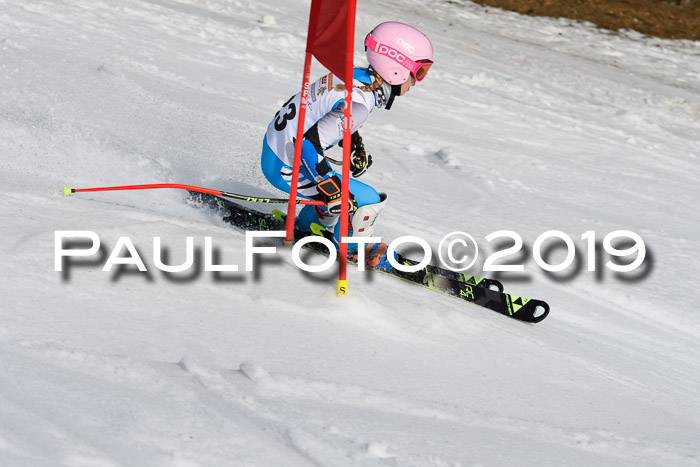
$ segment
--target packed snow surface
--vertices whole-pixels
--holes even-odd
[[[216,212],[191,205],[181,189],[61,195],[63,189],[149,183],[180,183],[259,195],[283,196],[268,185],[258,166],[264,129],[280,106],[300,88],[310,0],[84,0],[50,1],[0,0],[0,265],[0,466],[418,465],[525,465],[697,465],[700,461],[700,319],[697,312],[700,238],[700,43],[645,38],[633,32],[611,33],[569,20],[524,17],[458,0],[359,0],[357,16],[356,63],[365,66],[361,40],[374,25],[391,19],[411,23],[427,33],[434,43],[436,63],[426,79],[396,101],[391,111],[377,110],[361,132],[375,163],[362,179],[390,197],[376,233],[388,241],[404,235],[420,236],[436,247],[449,232],[464,231],[476,237],[483,252],[471,273],[499,278],[509,293],[546,300],[553,310],[547,320],[532,326],[381,274],[349,270],[349,296],[335,296],[336,272],[304,274],[284,247],[257,263],[255,273],[245,273],[245,233],[223,223]],[[605,266],[604,236],[621,229],[641,236],[648,252],[638,271],[617,274]],[[534,262],[534,240],[551,229],[566,233],[576,244],[575,262],[563,272],[547,273]],[[55,270],[55,231],[92,231],[102,243],[98,254],[66,261],[62,273]],[[484,237],[500,230],[515,231],[523,240],[523,250],[498,261],[526,265],[522,273],[483,273],[486,256],[513,243],[505,238],[489,243]],[[101,271],[120,237],[130,238],[148,271],[129,265]],[[186,237],[193,237],[196,265],[182,273],[164,273],[154,266],[154,249],[172,266],[186,261]],[[206,272],[203,263],[205,237],[211,237],[218,264],[238,264],[240,272]],[[558,265],[566,256],[563,240],[549,239],[547,261]],[[589,231],[595,232],[594,271],[589,271]],[[314,77],[327,72],[316,62]]]

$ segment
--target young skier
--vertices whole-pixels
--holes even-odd
[[[358,130],[367,121],[374,108],[390,109],[396,96],[405,95],[415,83],[423,80],[432,63],[433,50],[430,40],[416,28],[399,22],[385,22],[375,27],[366,37],[364,42],[369,68],[355,68],[352,86],[352,112],[351,169],[353,178],[361,176],[372,165],[372,158],[366,151]],[[310,232],[312,224],[317,224],[332,234],[336,247],[340,242],[339,218],[341,211],[341,176],[332,169],[323,152],[338,143],[343,143],[345,84],[331,73],[310,84],[304,128],[304,136],[298,185],[298,194],[303,197],[325,201],[325,206],[305,206],[299,213],[295,225],[297,229]],[[290,189],[301,93],[297,93],[285,103],[269,125],[264,139],[261,162],[264,175],[273,186],[288,193]],[[349,236],[372,236],[376,220],[386,201],[386,195],[352,178],[349,182],[350,200]],[[386,245],[375,244],[365,252],[366,262],[373,266],[386,262]],[[348,252],[356,252],[356,245],[348,244]]]

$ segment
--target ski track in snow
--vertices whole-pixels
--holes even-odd
[[[554,228],[568,233],[577,244],[578,271],[566,280],[538,271],[530,254],[509,258],[526,262],[526,275],[500,274],[508,293],[547,300],[553,311],[542,324],[525,325],[379,274],[349,271],[350,296],[337,299],[333,272],[314,277],[295,268],[288,250],[258,264],[257,274],[202,272],[202,238],[210,236],[222,263],[244,265],[244,234],[228,227],[214,213],[190,206],[182,192],[171,190],[82,194],[63,199],[60,188],[149,183],[182,183],[261,195],[277,195],[258,170],[261,141],[270,118],[300,84],[309,1],[142,0],[0,1],[0,160],[2,299],[0,325],[0,465],[24,466],[401,465],[697,465],[700,460],[700,322],[696,314],[699,235],[700,43],[645,38],[629,30],[615,35],[576,21],[521,16],[459,0],[358,2],[356,64],[364,65],[360,39],[381,20],[406,21],[427,32],[436,48],[435,64],[428,78],[396,102],[392,112],[377,112],[362,132],[375,164],[362,180],[390,194],[378,232],[388,240],[407,234],[424,236],[435,248],[444,234],[460,229],[472,233],[487,253],[486,234],[505,229],[517,231],[530,249],[539,234]],[[626,281],[607,270],[587,273],[584,232],[595,229],[598,239],[620,228],[641,234],[649,248],[646,277]],[[81,261],[62,273],[54,271],[54,231],[93,230],[104,246],[97,258]],[[155,269],[152,248],[154,236],[161,236],[169,265],[183,263],[185,237],[194,236],[199,269],[185,274],[163,274]],[[119,236],[130,236],[150,272],[124,268],[100,271]],[[314,77],[325,71],[314,63]]]

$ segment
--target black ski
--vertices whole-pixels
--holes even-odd
[[[411,273],[400,271],[395,268],[381,271],[387,274],[466,301],[521,321],[537,323],[546,318],[549,312],[549,305],[544,301],[526,298],[504,293],[502,284],[496,280],[462,274],[440,267],[429,265],[421,270]],[[264,213],[214,195],[190,191],[190,197],[193,201],[220,210],[223,216],[223,220],[243,230],[285,230],[284,214],[279,211]],[[324,254],[328,254],[321,245],[314,243],[306,245],[312,250]],[[416,261],[397,255],[400,263],[408,265],[416,265]],[[310,234],[306,232],[295,231],[296,240]]]

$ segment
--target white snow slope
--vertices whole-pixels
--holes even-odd
[[[502,261],[525,263],[525,273],[497,275],[510,293],[548,300],[552,314],[538,325],[528,325],[387,276],[349,270],[350,295],[335,296],[335,271],[312,275],[298,270],[286,248],[258,263],[256,273],[244,273],[245,234],[226,225],[215,213],[189,205],[182,190],[160,190],[62,195],[62,188],[168,182],[278,196],[259,172],[259,153],[265,129],[278,107],[300,87],[309,0],[0,0],[0,157],[1,161],[0,466],[443,465],[697,465],[700,461],[700,319],[697,314],[700,236],[700,43],[648,39],[634,33],[612,34],[572,21],[523,17],[457,0],[360,0],[357,18],[357,65],[365,64],[360,41],[379,21],[400,20],[421,27],[435,43],[436,63],[428,77],[388,111],[377,111],[362,132],[375,163],[362,180],[390,195],[377,232],[386,240],[417,234],[436,246],[444,235],[457,230],[474,234],[483,250],[473,274],[479,274],[486,255],[495,250],[483,237],[505,228],[523,236],[525,250]],[[602,254],[596,272],[587,271],[587,244],[580,235],[594,230],[599,244],[607,233],[623,229],[642,235],[649,252],[640,272],[618,275],[604,267],[608,254]],[[531,255],[535,238],[552,228],[569,234],[577,245],[576,264],[559,274],[544,274]],[[100,254],[54,271],[54,232],[62,230],[94,231],[102,242]],[[194,237],[198,264],[184,273],[163,273],[153,266],[153,237],[161,237],[168,264],[183,263],[187,236]],[[130,237],[149,271],[130,266],[101,271],[119,237]],[[203,270],[204,237],[212,237],[220,263],[239,264],[242,272],[214,274]],[[556,247],[548,261],[560,263],[566,251]],[[314,77],[325,71],[316,63]]]

